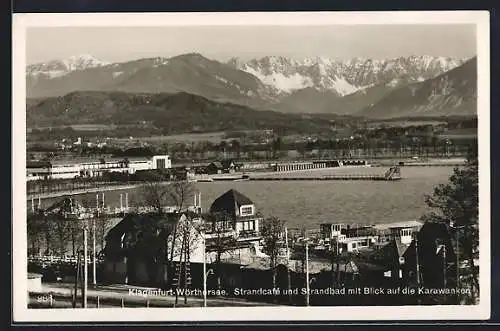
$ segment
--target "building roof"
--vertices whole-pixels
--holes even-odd
[[[89,164],[101,164],[101,158],[77,157],[73,157],[69,158],[64,158],[54,159],[50,162],[54,165],[66,165]],[[131,163],[143,162],[147,162],[151,160],[151,157],[105,157],[104,159],[105,163],[117,163],[122,162],[126,159]]]
[[[424,224],[422,222],[411,220],[407,221],[402,221],[398,222],[386,223],[378,224],[374,225],[374,228],[378,230],[394,229],[399,228],[405,228],[420,227]]]
[[[225,159],[227,160],[223,160],[220,162],[224,168],[230,168],[232,166],[237,166],[238,164],[234,161],[231,159]]]
[[[216,199],[212,204],[210,208],[210,212],[225,212],[231,215],[235,215],[236,209],[243,205],[250,205],[254,204],[250,199],[241,193],[233,189],[231,189]]]
[[[222,163],[218,161],[213,161],[215,162],[211,162],[209,165],[209,166],[213,166],[212,165],[219,169],[222,169],[223,167]]]
[[[133,213],[125,216],[121,221],[108,231],[106,237],[106,241],[115,239],[116,238],[121,238],[122,235],[127,232],[134,232],[144,227],[153,226],[158,227],[162,227],[170,233],[174,225],[181,219],[182,213],[170,213],[158,214],[154,213],[138,214]]]
[[[27,161],[26,166],[26,168],[49,168],[52,166],[51,162],[47,161]]]

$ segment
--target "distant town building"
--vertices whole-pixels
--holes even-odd
[[[223,170],[224,168],[221,162],[217,161],[213,162],[211,162],[206,168],[207,175],[208,174],[219,174],[223,173]]]
[[[122,159],[106,160],[102,159],[98,161],[84,162],[53,161],[51,162],[34,162],[30,161],[27,165],[27,180],[54,179],[64,179],[81,178],[98,177],[107,172],[114,173],[118,173],[133,174],[137,171],[143,170],[164,169],[168,169],[172,168],[170,156],[166,155],[156,155],[150,158],[144,158],[132,160],[126,159]]]

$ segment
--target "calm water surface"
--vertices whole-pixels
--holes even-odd
[[[359,223],[369,224],[418,219],[427,209],[424,200],[424,195],[432,193],[434,186],[447,182],[453,167],[402,167],[403,180],[391,182],[379,181],[261,181],[197,183],[197,188],[201,193],[202,206],[204,210],[208,210],[213,200],[231,188],[235,189],[248,196],[255,204],[258,210],[266,216],[272,215],[285,219],[290,227],[298,227],[305,226],[315,228],[319,223],[326,222]],[[119,193],[129,192],[129,205],[133,206],[141,200],[136,188],[129,190],[119,190],[105,193],[106,204],[119,207]],[[351,173],[383,173],[388,168],[362,168],[349,171]],[[294,173],[293,176],[315,175],[328,174],[328,171],[321,170],[308,173]],[[81,195],[78,200],[86,199],[95,206],[95,194]],[[42,202],[44,208],[56,200],[49,199]]]

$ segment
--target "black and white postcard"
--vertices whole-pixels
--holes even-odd
[[[476,320],[490,317],[490,262],[489,12],[478,11],[404,12],[376,12],[53,14],[15,14],[13,20],[13,316],[15,321],[48,322],[96,321],[297,321]]]

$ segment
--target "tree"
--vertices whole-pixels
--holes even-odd
[[[181,212],[187,200],[193,198],[195,193],[195,189],[194,185],[186,180],[182,181],[175,181],[168,184],[166,188],[168,191],[171,199],[175,205],[178,210]]]
[[[479,291],[478,270],[474,265],[474,260],[478,257],[479,234],[478,203],[479,205],[478,176],[478,171],[477,144],[469,152],[466,164],[463,168],[455,168],[449,179],[448,183],[439,185],[435,188],[433,194],[426,196],[426,204],[434,210],[422,218],[428,222],[440,222],[446,224],[450,231],[450,233],[454,233],[455,247],[459,247],[458,253],[458,261],[464,261],[468,265],[467,270],[467,274],[462,274],[460,279],[465,279],[462,283],[470,287],[471,291],[471,296],[468,300],[474,303],[479,296]]]
[[[169,193],[161,175],[157,173],[150,173],[144,175],[142,179],[143,185],[141,188],[141,196],[144,203],[149,206],[153,208],[154,212],[159,214],[163,213],[163,208]]]
[[[95,220],[96,222],[96,239],[98,243],[100,243],[101,250],[103,250],[105,246],[105,243],[106,235],[112,223],[110,219],[107,215],[103,214],[98,214]]]
[[[281,137],[278,136],[277,138],[272,141],[271,145],[272,153],[272,157],[275,158],[279,157],[281,152],[283,148],[282,140]]]
[[[196,250],[201,241],[200,228],[199,229],[200,224],[194,222],[194,220],[198,215],[189,211],[178,215],[179,215],[179,219],[174,228],[177,230],[177,237],[169,236],[168,241],[170,244],[170,250],[173,254],[172,256],[178,257],[179,265],[179,269],[177,273],[178,281],[178,286],[182,286],[186,289],[191,285],[189,265],[191,253]],[[184,302],[187,303],[187,295],[184,291]],[[178,292],[176,292],[176,305],[178,298]]]
[[[159,173],[151,173],[143,176],[141,179],[143,183],[141,190],[141,196],[144,203],[153,208],[154,212],[159,213],[163,213],[163,207],[170,204],[174,204],[176,208],[180,211],[185,207],[186,201],[193,198],[195,189],[194,185],[186,180],[178,181],[173,181],[169,183],[164,182],[165,177]]]
[[[28,243],[31,244],[31,250],[30,255],[34,255],[40,251],[42,244],[43,239],[43,235],[46,230],[46,223],[43,214],[39,213],[31,213],[33,214],[28,214],[27,219],[27,235]]]
[[[175,181],[167,184],[162,182],[162,174],[152,173],[143,177],[144,186],[142,188],[142,199],[145,203],[153,208],[153,213],[159,215],[163,214],[163,207],[171,203],[175,204],[176,209],[181,212],[189,198],[193,198],[195,188],[194,188],[193,184],[187,181]],[[174,249],[171,249],[169,253],[167,248],[165,248],[165,258],[170,269],[173,270]],[[174,223],[172,231],[172,242],[176,243],[178,230],[177,223]]]
[[[221,285],[221,273],[220,266],[222,259],[222,255],[227,252],[231,252],[232,248],[236,247],[236,237],[232,235],[233,225],[234,222],[230,215],[224,212],[214,212],[204,215],[203,217],[205,221],[205,233],[210,233],[210,240],[207,240],[206,245],[208,250],[215,253],[215,268],[214,272],[217,278],[217,285],[219,289]]]
[[[168,192],[167,196],[175,203],[175,206],[179,212],[182,210],[187,199],[191,199],[194,195],[194,188],[193,184],[187,181],[177,181],[169,184],[162,188],[167,192]],[[175,225],[173,231],[173,239],[175,242],[177,235],[177,225]],[[174,253],[172,249],[169,261],[171,264],[173,260],[173,255]]]
[[[72,230],[73,226],[73,220],[68,217],[62,213],[56,213],[47,216],[47,221],[51,225],[51,229],[54,233],[55,245],[58,253],[60,257],[64,257],[66,253],[67,249],[67,242],[71,235]]]
[[[283,247],[283,237],[285,226],[285,222],[276,217],[271,216],[271,217],[264,219],[261,233],[263,238],[264,244],[263,250],[270,258],[270,265],[272,273],[272,280],[273,288],[276,287],[276,275],[278,258],[280,251]]]

